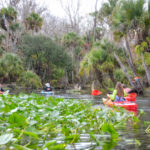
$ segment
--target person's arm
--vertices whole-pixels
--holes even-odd
[[[117,90],[116,89],[114,90],[112,95],[109,95],[110,99],[114,101],[115,99],[116,94],[117,96]]]
[[[127,95],[126,91],[124,89],[124,97],[128,96]]]

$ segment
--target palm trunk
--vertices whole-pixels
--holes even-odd
[[[128,57],[125,50],[124,51],[125,54],[127,58],[128,63],[132,71],[134,76],[136,77],[136,74],[133,62],[133,60],[130,48],[129,43],[126,35],[125,37],[125,41],[127,49],[129,54],[129,59]]]
[[[148,84],[150,85],[150,73],[147,65],[146,64],[143,53],[141,55],[144,68],[145,68],[146,75],[148,80]]]
[[[136,77],[136,73],[133,65],[130,59],[129,59],[125,49],[123,47],[123,51],[125,55],[127,61],[129,65],[129,67],[130,67],[134,77]]]
[[[125,36],[125,40],[127,48],[129,55],[129,59],[128,63],[132,71],[134,77],[135,79],[136,75],[135,68],[133,64],[133,60],[131,52],[129,45],[129,43],[127,37],[128,36]],[[140,89],[140,91],[143,91],[143,87],[140,81],[141,80],[138,80],[137,85],[138,89]],[[124,49],[125,54],[127,55],[125,51]]]
[[[97,6],[98,0],[96,0],[95,5],[95,14],[94,21],[93,34],[93,38],[95,42],[96,40],[96,34],[97,20]]]
[[[101,72],[96,68],[95,67],[95,72],[98,80],[100,84],[101,88],[104,88],[104,86],[102,82],[103,82],[103,77]]]
[[[131,77],[128,73],[128,72],[123,64],[120,59],[116,54],[115,52],[114,55],[114,56],[122,69],[129,82],[132,87],[134,87],[134,83],[133,85]]]
[[[74,63],[74,49],[75,48],[71,47],[72,60],[72,66]],[[73,67],[72,76],[72,83],[74,83],[74,69]]]

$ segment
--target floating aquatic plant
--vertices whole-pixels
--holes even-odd
[[[106,107],[100,108],[93,108],[91,102],[86,102],[82,100],[65,99],[52,97],[46,98],[42,96],[33,94],[29,95],[1,95],[0,98],[0,148],[6,149],[10,149],[17,150],[15,149],[31,150],[29,149],[45,150],[49,149],[54,150],[72,149],[80,143],[84,142],[86,147],[90,147],[92,148],[100,146],[104,149],[108,148],[111,149],[116,145],[119,138],[117,131],[122,128],[126,128],[126,123],[128,119],[132,119],[134,117],[133,121],[136,121],[135,116],[129,113],[122,109],[116,110],[118,109],[113,110]]]

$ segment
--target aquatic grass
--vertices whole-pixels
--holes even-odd
[[[24,95],[22,94],[17,96],[15,95],[1,95],[0,98],[0,148],[7,149],[36,149],[40,150],[53,149],[59,150],[68,149],[69,146],[74,147],[78,143],[82,142],[82,135],[88,135],[89,137],[86,141],[91,143],[89,147],[93,147],[101,146],[104,148],[109,147],[108,144],[113,143],[111,147],[112,148],[116,145],[119,138],[117,131],[122,128],[126,128],[126,123],[128,120],[133,118],[133,122],[137,120],[134,115],[128,113],[122,109],[118,110],[113,110],[106,107],[102,108],[93,108],[92,103],[81,100],[66,99],[51,97],[47,98],[34,94],[28,95]]]

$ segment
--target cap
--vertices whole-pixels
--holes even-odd
[[[47,86],[45,87],[50,87],[50,84],[48,83],[44,84]]]

